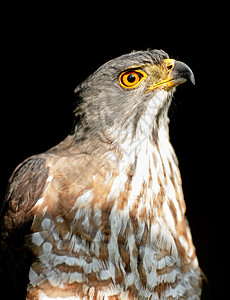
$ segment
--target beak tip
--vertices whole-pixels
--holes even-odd
[[[175,61],[174,67],[172,71],[172,75],[170,76],[174,76],[178,78],[183,78],[191,81],[194,86],[195,84],[195,78],[193,73],[191,69],[184,63],[179,61]]]

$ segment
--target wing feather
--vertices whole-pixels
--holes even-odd
[[[30,221],[32,216],[29,212],[39,199],[44,189],[45,184],[48,177],[48,170],[45,165],[45,159],[40,157],[34,157],[30,158],[26,160],[17,167],[11,177],[9,181],[8,190],[5,200],[3,209],[4,219],[5,226],[8,231],[12,231],[17,230],[22,226],[23,226]]]
[[[27,159],[16,168],[9,180],[8,188],[1,212],[1,227],[0,270],[0,292],[5,293],[7,292],[8,298],[16,296],[19,299],[25,299],[29,267],[32,259],[32,255],[25,245],[25,236],[30,232],[30,228],[33,218],[31,211],[33,207],[40,198],[45,188],[47,177],[48,179],[49,171],[46,165],[46,159],[38,156],[34,156]]]

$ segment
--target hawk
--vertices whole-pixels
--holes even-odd
[[[163,50],[134,51],[109,61],[103,65],[76,88],[77,107],[74,112],[74,124],[72,132],[58,145],[45,152],[28,158],[17,167],[10,179],[7,193],[2,210],[1,257],[1,272],[17,295],[29,299],[164,299],[199,299],[201,292],[201,274],[188,223],[185,216],[185,205],[178,162],[169,138],[168,126],[169,122],[167,114],[173,94],[177,86],[189,79],[194,84],[194,77],[190,68],[182,62],[171,59]]]

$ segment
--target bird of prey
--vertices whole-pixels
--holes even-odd
[[[177,86],[189,79],[194,83],[194,77],[190,68],[182,62],[172,59],[162,50],[148,50],[131,52],[109,61],[98,69],[75,89],[77,104],[74,113],[74,123],[72,132],[59,144],[45,152],[28,158],[17,167],[9,181],[8,191],[2,208],[1,257],[0,273],[5,275],[2,281],[9,286],[8,292],[17,293],[17,300],[21,297],[28,300],[55,299],[61,300],[90,299],[199,299],[201,292],[201,273],[185,212],[186,208],[183,196],[181,177],[176,156],[170,141],[168,128],[169,122],[167,114],[173,94]]]

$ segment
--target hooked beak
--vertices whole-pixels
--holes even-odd
[[[193,73],[189,67],[184,63],[180,61],[177,61],[173,59],[164,59],[163,62],[166,66],[166,67],[169,71],[169,72],[166,79],[159,82],[150,87],[146,92],[146,93],[150,92],[150,91],[160,87],[168,88],[179,85],[183,83],[189,79],[194,85],[195,83],[195,79]]]

